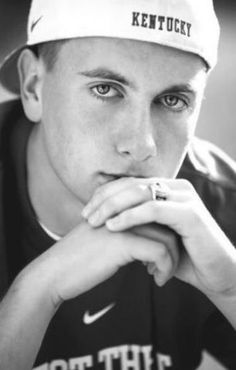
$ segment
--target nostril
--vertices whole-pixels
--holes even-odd
[[[139,119],[132,119],[133,124],[127,127],[123,127],[123,129],[116,138],[115,142],[116,150],[121,156],[129,157],[136,161],[141,162],[145,161],[152,157],[156,157],[157,153],[156,140],[155,142],[153,126],[149,119],[145,119],[143,116]]]
[[[128,155],[132,154],[128,151],[124,151],[123,154],[124,155],[128,156]]]

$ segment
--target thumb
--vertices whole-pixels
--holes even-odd
[[[168,249],[165,244],[152,240],[146,238],[138,235],[134,243],[128,243],[125,247],[126,258],[127,262],[131,262],[135,260],[140,261],[146,264],[152,264],[153,267],[152,272],[158,285],[162,285],[174,275],[177,265],[176,261],[172,257]]]

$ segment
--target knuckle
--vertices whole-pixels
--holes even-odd
[[[112,185],[112,183],[108,182],[110,183],[106,183],[98,187],[95,191],[96,196],[100,198],[99,200],[102,200],[106,198],[110,195],[113,188]]]
[[[147,185],[141,183],[137,183],[139,184],[136,184],[136,188],[138,191],[142,191],[146,189]]]
[[[101,214],[102,215],[104,216],[115,211],[116,209],[116,203],[115,199],[108,199],[102,206],[100,210]]]
[[[145,195],[147,191],[148,186],[144,184],[140,183],[138,183],[137,185],[136,183],[135,192],[138,194],[136,195],[142,194],[140,195]]]
[[[94,193],[95,196],[97,201],[100,202],[105,198],[105,189],[100,187],[101,188],[96,189]]]

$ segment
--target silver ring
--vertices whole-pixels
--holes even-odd
[[[156,183],[150,184],[149,187],[151,191],[152,200],[157,201],[166,201],[168,198],[169,188],[165,185],[158,182]]]

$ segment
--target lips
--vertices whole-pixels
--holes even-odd
[[[131,177],[132,176],[124,173],[115,174],[107,173],[101,173],[103,172],[99,173],[99,183],[101,184],[110,182],[118,180],[121,178],[127,177]]]
[[[108,182],[114,181],[120,179],[122,177],[126,177],[128,176],[117,175],[111,174],[101,173],[101,177],[103,178]]]

